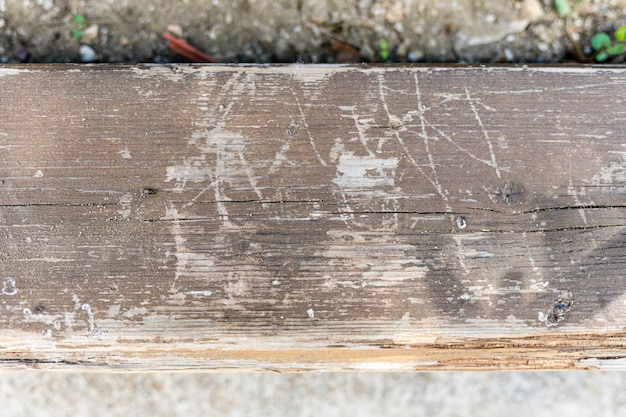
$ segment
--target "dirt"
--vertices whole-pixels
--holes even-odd
[[[122,63],[151,62],[157,63],[188,62],[186,58],[170,50],[161,33],[168,30],[220,62],[302,62],[306,63],[389,62],[521,62],[538,63],[591,61],[590,37],[598,31],[611,32],[626,22],[626,0],[597,1],[567,0],[570,12],[566,17],[557,13],[553,0],[445,0],[434,2],[426,0],[270,0],[107,0],[99,1],[77,0],[0,0],[0,62],[99,62]],[[616,56],[609,62],[623,62],[624,56]]]

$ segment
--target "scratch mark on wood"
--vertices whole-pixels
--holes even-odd
[[[501,177],[501,173],[496,158],[492,142],[479,114],[474,103],[475,100],[470,97],[469,91],[466,86],[465,90],[466,98],[477,122],[483,134],[485,140],[488,146],[491,159],[491,165],[494,169],[499,180]]]
[[[349,110],[350,114],[342,114],[342,117],[346,117],[353,120],[357,131],[358,138],[361,143],[363,147],[370,156],[374,156],[374,152],[369,149],[368,144],[368,139],[366,133],[368,126],[368,122],[372,119],[360,120],[359,116],[356,112],[356,106],[340,106],[339,109],[345,112]]]
[[[301,121],[308,138],[310,144],[318,160],[323,167],[328,165],[322,157],[316,146],[315,141],[306,118],[306,115],[303,109],[299,99],[292,87],[289,87],[293,98],[297,106]]]

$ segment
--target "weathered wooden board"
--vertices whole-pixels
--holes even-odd
[[[191,369],[305,370],[310,369],[373,369],[377,370],[626,367],[626,68],[593,67],[388,67],[295,65],[291,66],[23,66],[0,67],[0,286],[0,363],[4,368]]]

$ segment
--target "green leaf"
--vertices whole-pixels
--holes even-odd
[[[565,17],[569,15],[570,13],[570,8],[569,1],[567,0],[555,0],[554,2],[555,8],[557,12],[561,17]]]
[[[83,35],[83,31],[81,30],[75,29],[73,30],[72,31],[72,37],[77,40],[79,40],[81,39]]]
[[[601,51],[596,55],[595,60],[598,62],[603,62],[607,60],[608,56],[608,55],[605,51]]]
[[[619,55],[625,52],[626,51],[626,47],[624,44],[616,43],[607,48],[606,47],[606,52],[610,55]]]
[[[621,42],[626,41],[626,25],[619,27],[615,32],[614,36],[616,40]]]
[[[85,24],[85,20],[84,16],[80,15],[73,15],[72,18],[76,25],[81,26],[84,24]]]
[[[611,45],[611,40],[609,36],[605,33],[603,32],[599,32],[601,33],[596,33],[591,39],[591,46],[594,51],[598,51]]]
[[[383,40],[380,41],[380,56],[383,61],[385,61],[388,59],[389,55],[388,49],[388,45],[387,41],[383,39]]]

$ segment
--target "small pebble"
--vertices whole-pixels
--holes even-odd
[[[505,48],[504,51],[505,56],[507,60],[507,61],[511,62],[514,60],[514,56],[512,51],[508,48]]]
[[[405,17],[405,11],[403,6],[400,2],[396,2],[390,7],[385,15],[386,20],[391,24],[400,23]]]
[[[80,58],[81,62],[92,62],[96,60],[98,58],[96,53],[92,47],[85,45],[81,45],[79,49]]]
[[[166,27],[166,29],[167,31],[180,38],[184,37],[183,36],[183,30],[181,26],[176,24],[171,24]]]
[[[420,51],[412,51],[407,54],[407,59],[411,62],[416,62],[423,58],[423,53]]]
[[[29,55],[28,51],[23,47],[20,45],[15,45],[13,49],[12,56],[18,60],[20,62],[24,62],[28,59]]]
[[[530,20],[532,22],[536,22],[544,18],[544,12],[543,7],[539,1],[540,0],[523,0],[521,5],[521,9],[523,16]]]
[[[82,40],[86,42],[90,42],[96,39],[98,35],[99,26],[96,24],[92,24],[86,29],[82,32],[82,36],[81,39]]]

